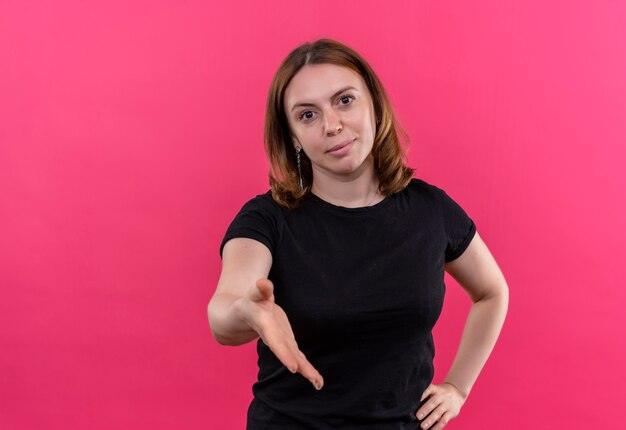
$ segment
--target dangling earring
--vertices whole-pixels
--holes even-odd
[[[300,157],[301,147],[297,147],[296,150],[297,165],[299,176],[299,180],[301,192],[303,189],[303,183],[301,169],[301,164]]]

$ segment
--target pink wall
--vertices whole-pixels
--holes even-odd
[[[226,227],[245,200],[267,189],[267,168],[261,143],[264,107],[268,83],[282,58],[299,43],[321,37],[334,37],[358,49],[379,73],[412,139],[410,158],[418,176],[447,190],[470,213],[506,276],[511,292],[508,318],[499,341],[460,415],[448,427],[452,429],[549,429],[616,428],[624,394],[626,276],[623,269],[625,230],[626,58],[626,7],[619,1],[570,2],[566,1],[397,2],[385,7],[380,1],[238,2],[169,1],[47,2],[5,0],[0,7],[0,427],[6,429],[150,428],[155,429],[242,429],[256,371],[255,346],[221,347],[211,337],[205,310],[220,272],[218,246]],[[461,289],[448,277],[448,297],[435,335],[437,347],[435,382],[441,382],[453,358],[470,302]]]

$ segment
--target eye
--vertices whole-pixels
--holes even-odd
[[[305,119],[304,116],[308,114],[313,114],[313,112],[311,111],[303,111],[298,117],[299,120],[301,121]],[[311,116],[307,116],[306,119],[310,119],[312,118]]]
[[[354,97],[350,95],[344,95],[339,98],[340,102],[345,100],[346,99],[351,101],[354,100]],[[345,105],[347,105],[350,103],[348,102],[344,103],[341,104]]]

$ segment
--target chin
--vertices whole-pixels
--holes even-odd
[[[346,174],[354,172],[365,168],[365,162],[357,163],[359,162],[355,162],[348,164],[344,165],[339,169],[341,174],[342,173],[346,173]]]

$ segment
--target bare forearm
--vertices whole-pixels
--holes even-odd
[[[504,322],[508,306],[508,289],[504,289],[503,293],[475,302],[472,306],[466,322],[459,348],[445,381],[455,386],[466,398],[494,347]]]
[[[214,338],[221,344],[234,346],[244,344],[258,338],[258,334],[247,325],[239,315],[237,304],[238,296],[224,293],[214,296],[208,306],[208,314],[209,324]]]

